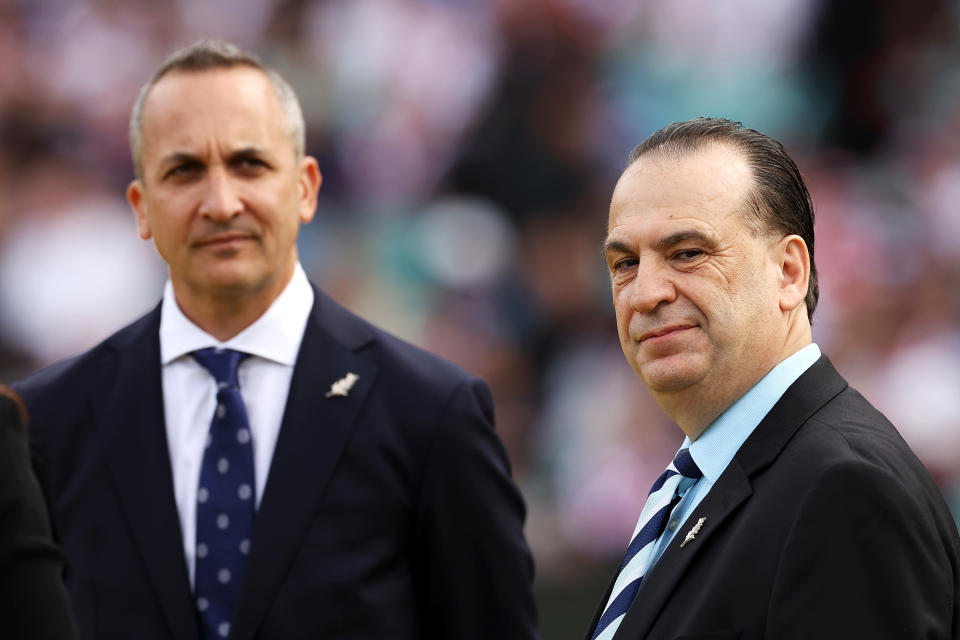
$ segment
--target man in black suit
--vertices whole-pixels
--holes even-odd
[[[695,639],[826,638],[955,639],[960,637],[960,546],[956,526],[935,483],[889,422],[842,379],[811,339],[811,320],[817,301],[812,205],[799,171],[778,142],[727,120],[701,119],[666,126],[636,148],[613,193],[605,249],[622,349],[636,374],[687,437],[675,460],[652,489],[621,567],[600,604],[586,638],[676,638]]]
[[[287,82],[252,56],[224,42],[202,41],[170,57],[140,93],[131,118],[131,145],[137,172],[127,192],[142,238],[153,239],[170,272],[161,305],[87,353],[42,372],[18,386],[34,416],[33,440],[38,475],[68,560],[67,582],[84,638],[265,638],[535,638],[537,633],[531,590],[532,562],[522,534],[524,507],[493,425],[492,398],[482,381],[361,321],[309,283],[297,259],[298,225],[312,220],[321,179],[316,160],[304,154],[304,124],[297,100]]]
[[[4,638],[30,640],[66,640],[77,637],[76,625],[71,615],[69,598],[62,580],[63,556],[51,537],[49,521],[38,483],[31,469],[29,452],[24,432],[27,423],[26,412],[18,396],[6,387],[0,384],[0,629]]]

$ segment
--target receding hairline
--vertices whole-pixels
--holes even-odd
[[[163,69],[161,73],[152,78],[150,83],[146,85],[147,91],[145,98],[146,99],[155,86],[168,77],[178,75],[188,75],[210,73],[225,72],[241,70],[250,70],[258,73],[269,81],[269,72],[262,67],[252,62],[242,61],[232,61],[221,65],[194,68],[188,67],[178,67],[174,66]]]
[[[640,161],[646,159],[680,160],[697,155],[703,155],[715,150],[727,149],[734,152],[744,163],[747,168],[751,169],[747,152],[746,146],[734,140],[711,138],[706,138],[697,140],[680,142],[675,140],[666,141],[654,147],[644,149],[637,153],[637,149],[632,152],[624,169],[624,173]]]
[[[305,124],[301,107],[295,91],[279,72],[265,64],[257,55],[244,50],[228,42],[218,40],[204,39],[176,51],[165,60],[139,91],[132,108],[128,131],[131,152],[137,179],[143,179],[142,157],[144,112],[149,97],[155,86],[168,76],[177,73],[198,73],[206,71],[225,71],[245,67],[257,71],[267,80],[278,103],[282,117],[282,128],[289,139],[295,156],[299,159],[305,155]]]
[[[748,181],[738,213],[746,220],[749,229],[756,235],[776,236],[777,230],[761,222],[757,212],[761,204],[759,185],[755,169],[750,161],[747,145],[737,140],[714,137],[707,137],[693,140],[687,139],[682,141],[668,140],[654,147],[644,149],[639,154],[636,149],[632,152],[618,182],[632,170],[636,170],[638,164],[643,160],[654,161],[673,161],[678,162],[699,155],[705,155],[713,151],[726,149],[734,152],[745,170]]]
[[[265,90],[271,95],[282,118],[279,124],[286,138],[289,133],[286,129],[286,118],[284,114],[284,105],[271,80],[268,73],[255,65],[239,63],[230,66],[195,69],[186,69],[172,68],[155,78],[149,87],[140,106],[138,125],[139,129],[137,138],[138,143],[136,163],[142,165],[146,134],[145,126],[150,112],[151,97],[157,87],[168,81],[183,77],[200,76],[208,74],[225,73],[240,71],[250,71],[263,78]],[[292,147],[295,155],[304,153],[291,141]]]
[[[210,74],[225,73],[241,71],[250,71],[262,77],[281,110],[283,106],[280,98],[267,71],[252,64],[242,63],[237,63],[228,66],[193,69],[172,68],[165,70],[163,74],[157,76],[146,88],[140,107],[139,117],[140,133],[142,137],[147,106],[155,89],[165,81],[181,77],[200,76]]]

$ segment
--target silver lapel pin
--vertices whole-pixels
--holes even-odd
[[[689,542],[693,541],[698,533],[699,533],[702,526],[705,522],[707,518],[702,516],[695,525],[691,529],[686,535],[685,539],[683,541],[680,545],[681,548]]]
[[[359,380],[359,376],[353,372],[349,372],[342,378],[336,381],[332,384],[330,389],[325,395],[326,398],[335,397],[346,397],[353,386]]]

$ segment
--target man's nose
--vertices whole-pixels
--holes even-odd
[[[667,267],[652,260],[641,260],[637,268],[636,278],[630,283],[629,298],[629,303],[634,310],[641,313],[647,313],[652,312],[661,304],[673,302],[677,296],[676,286]]]
[[[243,204],[231,179],[226,171],[218,167],[212,167],[207,173],[204,188],[203,199],[200,205],[199,213],[217,222],[226,222],[243,211]]]

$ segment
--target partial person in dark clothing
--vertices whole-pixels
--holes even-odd
[[[48,518],[39,486],[30,466],[29,452],[24,433],[27,420],[25,406],[13,391],[0,384],[0,631],[1,637],[16,640],[70,639],[78,636],[71,612],[68,596],[62,581],[63,559],[59,549],[52,539]]]

